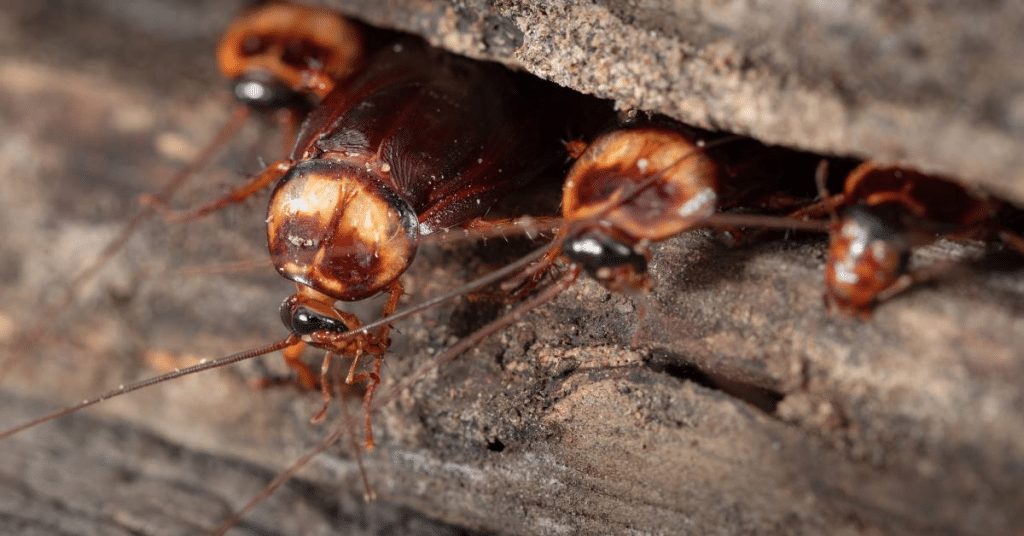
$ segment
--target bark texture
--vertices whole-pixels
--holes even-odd
[[[1018,534],[1024,524],[1024,269],[1019,258],[992,248],[943,242],[919,252],[915,261],[956,260],[965,268],[885,304],[866,322],[829,316],[821,304],[822,238],[778,238],[745,248],[726,248],[709,232],[692,232],[657,246],[647,315],[638,327],[638,303],[582,279],[559,297],[400,393],[392,391],[446,347],[505,311],[487,298],[435,308],[399,325],[381,393],[394,399],[374,418],[379,448],[362,456],[380,503],[366,507],[349,441],[332,447],[234,529],[236,534],[430,533],[883,534]],[[276,309],[291,289],[268,265],[260,199],[181,227],[150,221],[52,324],[44,341],[28,349],[9,345],[132,213],[139,193],[154,191],[209,140],[227,117],[230,104],[213,64],[212,49],[219,32],[241,6],[192,2],[96,2],[79,4],[0,2],[0,343],[0,427],[174,367],[247,349],[283,336]],[[763,6],[747,2],[328,2],[370,22],[419,33],[451,50],[500,60],[619,103],[804,149],[903,161],[951,174],[1024,202],[1020,146],[1024,132],[1024,70],[1013,52],[1022,50],[1024,7],[1009,3],[852,2],[837,8],[795,0]],[[318,395],[287,388],[254,389],[253,380],[284,369],[272,356],[146,389],[0,443],[0,523],[5,532],[29,534],[192,534],[211,529],[259,492],[270,479],[344,421],[337,406],[323,425],[307,422],[320,406]],[[494,241],[425,247],[408,275],[409,304],[517,258],[530,245]],[[249,127],[176,203],[187,206],[211,198],[282,150],[272,128]],[[353,309],[372,317],[373,303]]]

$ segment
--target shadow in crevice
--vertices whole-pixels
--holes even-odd
[[[719,288],[728,283],[741,283],[747,278],[747,266],[760,256],[805,251],[808,246],[815,246],[823,241],[824,234],[807,232],[787,233],[779,231],[758,238],[754,241],[733,246],[727,244],[713,231],[701,231],[682,236],[663,246],[659,252],[660,276],[655,285],[655,290],[669,290],[674,293],[695,292]]]
[[[685,381],[689,381],[710,389],[721,392],[731,397],[739,399],[769,415],[774,416],[778,406],[785,395],[779,392],[729,378],[702,370],[694,364],[686,361],[675,361],[671,362],[661,359],[647,363],[650,369]]]

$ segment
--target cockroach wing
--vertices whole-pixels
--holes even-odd
[[[367,70],[327,97],[304,125],[293,158],[336,153],[383,168],[382,179],[413,208],[419,217],[421,237],[482,216],[497,202],[525,184],[541,177],[557,179],[563,175],[559,167],[566,159],[563,141],[569,134],[590,135],[613,115],[607,105],[529,76],[512,72],[500,65],[461,58],[430,47],[416,39],[405,40],[381,51],[370,60]]]

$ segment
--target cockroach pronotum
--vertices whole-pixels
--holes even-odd
[[[751,140],[730,138],[708,144],[699,133],[675,123],[630,125],[616,129],[598,138],[583,151],[567,177],[563,192],[563,234],[567,235],[563,254],[608,288],[615,291],[636,291],[649,289],[646,266],[650,258],[649,245],[702,225],[727,225],[721,215],[715,216],[720,210],[752,205],[791,206],[808,201],[775,190],[782,175],[799,176],[808,159],[805,155],[764,146]],[[751,216],[743,220],[747,224],[795,228],[792,222],[783,219]],[[636,189],[628,200],[624,196]]]
[[[701,226],[748,225],[770,227],[822,229],[818,224],[803,225],[790,219],[758,215],[723,215],[721,209],[751,206],[790,206],[806,204],[808,200],[773,189],[785,173],[798,177],[807,160],[806,155],[764,146],[747,138],[727,137],[708,142],[702,139],[708,135],[677,123],[664,120],[623,125],[605,133],[588,145],[572,144],[569,149],[577,158],[564,183],[562,203],[563,223],[544,259],[532,272],[540,275],[559,255],[571,262],[570,274],[585,271],[609,290],[634,294],[644,301],[643,294],[651,285],[647,272],[651,244]],[[641,307],[640,321],[645,313]]]
[[[997,238],[1024,255],[1024,240],[999,224],[997,220],[1004,203],[982,193],[971,190],[949,179],[928,175],[903,167],[862,162],[846,177],[842,193],[829,195],[825,191],[825,167],[821,168],[817,179],[823,196],[822,202],[799,213],[824,212],[832,214],[834,219],[824,274],[825,286],[824,300],[827,307],[835,307],[842,312],[864,318],[869,317],[874,306],[907,289],[924,276],[907,268],[912,249],[932,242],[939,236],[954,238]]]

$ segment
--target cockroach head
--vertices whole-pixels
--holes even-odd
[[[334,333],[343,333],[349,330],[348,326],[325,304],[300,299],[299,295],[293,295],[286,299],[282,304],[280,311],[282,322],[293,334],[301,338],[319,331],[328,331]]]
[[[649,286],[647,271],[648,256],[646,251],[615,238],[598,228],[567,239],[563,247],[563,252],[569,259],[578,264],[590,275],[610,290],[618,292],[632,292],[646,290]]]

